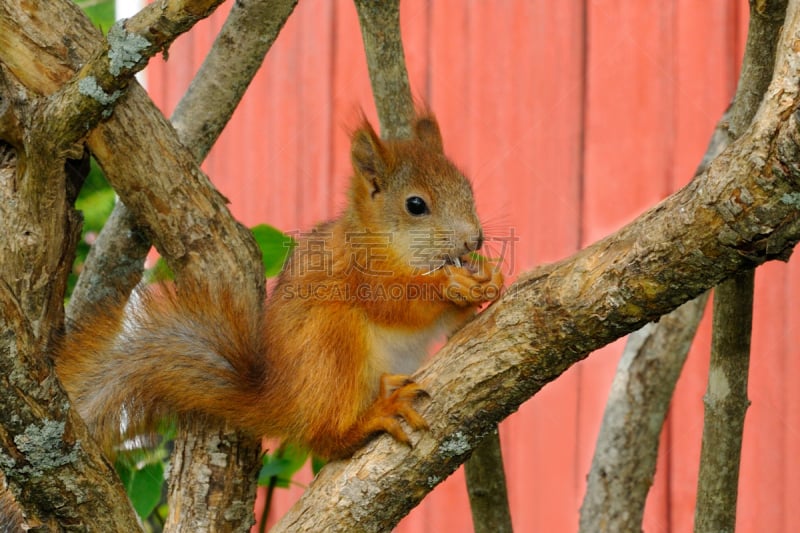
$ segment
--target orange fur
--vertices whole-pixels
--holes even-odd
[[[110,304],[99,311],[95,322],[78,327],[66,338],[57,355],[57,371],[68,392],[95,434],[110,446],[118,437],[123,420],[131,431],[149,429],[161,416],[198,414],[224,419],[256,435],[279,437],[305,444],[319,455],[332,458],[349,456],[374,433],[387,432],[400,442],[410,442],[398,419],[404,419],[413,430],[428,427],[412,404],[424,392],[406,377],[421,363],[431,342],[469,319],[481,303],[497,298],[503,277],[486,262],[465,259],[480,246],[483,237],[469,183],[444,155],[438,127],[433,116],[418,116],[414,123],[414,138],[406,141],[381,141],[367,122],[353,134],[351,153],[354,171],[347,210],[338,218],[301,237],[262,313],[248,308],[232,287],[212,295],[184,280],[179,295],[172,289],[139,291],[126,306]]]
[[[9,491],[7,487],[4,487],[4,480],[0,474],[0,531],[5,532],[26,531],[30,528],[26,521],[22,511],[13,496]]]

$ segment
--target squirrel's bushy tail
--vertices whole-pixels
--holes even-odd
[[[16,501],[7,488],[3,487],[4,481],[0,473],[0,531],[6,532],[17,531],[23,531],[27,530],[24,517]]]
[[[178,295],[173,287],[148,288],[135,291],[126,305],[106,305],[90,322],[73,325],[56,354],[57,373],[72,400],[94,435],[108,450],[126,434],[152,430],[160,419],[168,416],[200,414],[237,421],[236,409],[244,402],[251,404],[260,397],[268,370],[263,343],[262,316],[246,306],[233,290],[210,293],[184,283]]]

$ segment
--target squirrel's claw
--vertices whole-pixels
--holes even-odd
[[[497,270],[487,266],[487,262],[481,261],[476,270],[466,267],[451,269],[445,288],[445,294],[448,299],[457,305],[464,306],[477,305],[496,300],[500,296],[503,283],[503,274]]]
[[[428,424],[412,405],[415,400],[429,395],[421,386],[405,375],[385,374],[381,376],[379,396],[371,408],[372,413],[368,421],[370,428],[370,432],[387,432],[400,442],[410,445],[410,439],[399,423],[398,418],[405,420],[413,430],[428,429]]]

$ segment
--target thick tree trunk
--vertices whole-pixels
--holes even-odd
[[[27,525],[55,531],[69,526],[89,531],[138,530],[138,523],[120,483],[116,481],[106,460],[87,432],[85,425],[69,408],[69,401],[60,387],[48,358],[49,352],[63,325],[63,294],[80,230],[80,217],[70,205],[85,173],[65,166],[68,158],[83,159],[83,149],[71,153],[41,120],[44,106],[39,98],[28,92],[0,64],[0,232],[4,237],[0,242],[0,467],[12,493],[25,511]]]
[[[251,294],[257,307],[263,299],[263,280],[259,254],[249,233],[231,218],[221,197],[199,171],[190,152],[181,146],[167,123],[134,82],[126,94],[125,89],[133,72],[144,65],[149,56],[211,10],[218,2],[177,2],[153,4],[110,32],[107,45],[71,2],[51,2],[30,13],[19,3],[5,3],[0,10],[0,32],[5,40],[0,59],[34,91],[50,95],[44,113],[65,110],[66,120],[45,122],[49,127],[59,126],[52,137],[72,136],[77,141],[95,120],[115,112],[115,117],[94,130],[88,142],[119,193],[159,244],[162,252],[175,270],[213,284],[229,277],[236,278],[244,294]],[[252,523],[253,476],[241,478],[242,471],[257,465],[258,441],[250,438],[240,454],[237,437],[230,446],[218,436],[214,441],[220,449],[205,448],[222,483],[195,484],[194,501],[213,501],[216,514],[201,514],[212,523]],[[126,530],[134,528],[112,513],[105,513],[98,524],[109,524],[101,530]],[[113,484],[114,474],[99,468],[97,474]],[[63,288],[51,294],[62,309]],[[76,308],[76,318],[85,319],[89,312]],[[118,508],[131,514],[129,504],[116,502]],[[120,110],[113,105],[126,100],[131,106]],[[168,145],[149,142],[160,134]],[[41,55],[37,61],[20,61],[31,55]],[[141,117],[150,115],[154,123],[140,122]],[[128,159],[132,152],[149,159]],[[156,149],[149,152],[138,149],[149,144]],[[204,497],[197,494],[201,488],[208,489]],[[221,469],[220,453],[227,459]],[[11,476],[12,488],[20,481]],[[131,135],[137,124],[144,128]],[[68,48],[63,43],[80,43]],[[169,168],[151,163],[160,161]],[[119,147],[127,141],[127,148]]]

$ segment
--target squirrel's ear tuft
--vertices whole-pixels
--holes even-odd
[[[351,159],[354,172],[367,180],[373,186],[372,197],[383,189],[383,181],[390,166],[390,155],[385,146],[370,124],[365,121],[363,125],[352,134],[351,141]]]
[[[435,118],[432,114],[425,114],[415,118],[413,125],[413,133],[415,138],[429,147],[439,152],[443,152],[443,143],[441,133],[437,122]]]

